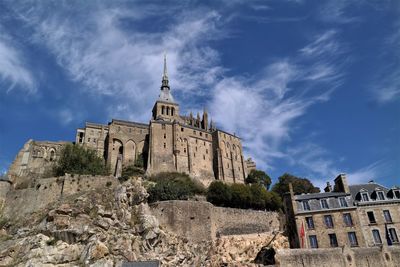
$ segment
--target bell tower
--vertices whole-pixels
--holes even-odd
[[[175,102],[173,97],[170,91],[167,69],[166,56],[164,53],[164,66],[162,78],[162,82],[160,90],[160,94],[158,99],[155,104],[152,111],[152,120],[159,120],[172,121],[179,117],[179,105]]]

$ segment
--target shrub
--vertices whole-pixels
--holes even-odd
[[[201,184],[197,183],[190,178],[187,174],[170,172],[165,172],[167,173],[162,173],[149,177],[149,180],[157,183],[148,189],[149,196],[148,201],[151,202],[169,200],[186,200],[195,195],[196,194],[204,194],[204,188]]]
[[[82,146],[73,144],[67,144],[61,152],[60,158],[54,168],[54,172],[56,176],[62,176],[66,173],[75,174],[102,175],[109,175],[109,170],[106,165],[104,160],[98,156],[94,150],[87,149]]]
[[[230,187],[224,183],[220,181],[213,181],[210,185],[207,192],[207,201],[208,201],[218,206],[229,206],[230,203],[232,198],[232,191]]]
[[[119,178],[120,180],[125,181],[129,179],[130,177],[135,176],[139,176],[144,175],[145,172],[144,171],[142,168],[138,167],[135,165],[129,165],[125,167],[123,167],[121,177]]]
[[[219,181],[215,181],[210,184],[207,193],[207,201],[208,201],[217,206],[222,206],[227,207],[247,209],[266,210],[277,210],[281,209],[282,203],[280,196],[274,192],[268,192],[264,186],[258,183],[247,185],[249,184],[234,184],[228,185]]]

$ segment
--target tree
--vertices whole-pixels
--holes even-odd
[[[74,144],[67,144],[61,152],[60,157],[55,166],[53,170],[56,176],[62,176],[66,173],[73,174],[102,175],[109,175],[109,170],[106,165],[104,159],[100,158],[93,149],[87,149],[82,146]]]
[[[229,206],[230,203],[232,199],[232,192],[230,187],[224,183],[220,181],[213,181],[210,185],[207,191],[207,201],[208,201],[217,206]]]
[[[294,193],[296,194],[307,193],[316,193],[321,192],[319,188],[314,186],[307,178],[300,178],[290,174],[286,173],[283,174],[283,175],[278,178],[278,182],[273,186],[272,191],[277,193],[282,198],[285,193],[289,192],[289,183],[292,183]]]
[[[253,169],[248,175],[245,181],[248,184],[255,184],[255,183],[259,184],[263,186],[268,190],[270,186],[271,182],[271,179],[264,171],[258,170]]]

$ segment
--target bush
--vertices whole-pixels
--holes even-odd
[[[152,202],[168,200],[186,200],[195,195],[196,194],[204,194],[205,192],[204,187],[200,184],[192,180],[187,174],[170,172],[165,172],[167,173],[162,173],[149,177],[149,180],[155,182],[156,184],[148,189],[149,196],[148,201]]]
[[[220,181],[213,181],[210,185],[207,192],[207,200],[215,205],[220,206],[229,206],[230,203],[232,198],[232,191],[230,187],[224,183]]]
[[[62,176],[66,173],[73,174],[101,175],[109,175],[109,170],[106,165],[104,160],[98,156],[94,150],[86,149],[79,145],[71,144],[67,144],[61,152],[60,158],[54,168],[54,172],[56,176]]]
[[[142,168],[138,167],[135,165],[129,165],[125,167],[123,167],[121,177],[119,178],[121,182],[122,181],[127,181],[130,177],[135,176],[139,176],[144,175],[145,172],[144,171]]]
[[[234,184],[228,185],[220,181],[215,181],[210,184],[207,193],[207,201],[208,201],[217,206],[222,206],[226,207],[247,209],[264,210],[279,210],[282,206],[282,202],[280,196],[274,192],[268,192],[264,186],[257,183],[248,185],[244,184]]]

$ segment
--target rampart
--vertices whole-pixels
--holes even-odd
[[[16,190],[9,190],[5,198],[5,203],[3,213],[2,215],[6,217],[20,217],[47,207],[51,203],[56,201],[63,197],[78,193],[87,191],[98,188],[113,187],[118,184],[118,180],[110,176],[73,176],[67,175],[62,177],[41,179],[36,180],[32,187]]]
[[[275,256],[277,266],[294,267],[319,266],[320,267],[363,267],[367,266],[382,267],[393,267],[400,266],[400,246],[383,246],[381,247],[359,248],[351,248],[347,247],[324,249],[286,249],[278,250]]]
[[[165,227],[169,230],[195,241],[208,240],[214,240],[217,236],[228,235],[234,235],[269,232],[280,230],[279,214],[275,212],[269,212],[250,210],[246,210],[218,207],[214,207],[211,203],[203,201],[184,201],[174,200],[172,201],[164,201],[151,204],[152,211],[159,221],[161,226]]]

